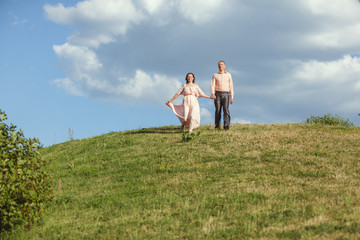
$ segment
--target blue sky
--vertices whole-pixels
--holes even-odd
[[[301,122],[311,115],[337,114],[349,119],[359,126],[360,98],[360,5],[358,0],[297,0],[285,2],[281,0],[125,0],[89,1],[59,0],[2,0],[0,4],[0,92],[0,108],[6,112],[10,122],[23,129],[26,137],[38,137],[45,146],[69,140],[68,128],[72,128],[75,140],[109,132],[163,125],[179,125],[178,120],[165,105],[183,82],[187,72],[193,72],[201,88],[209,94],[211,76],[217,69],[217,60],[226,60],[228,71],[233,75],[235,90],[235,102],[231,107],[232,122],[247,123],[270,123]],[[213,102],[207,99],[200,99],[202,124],[213,123]]]

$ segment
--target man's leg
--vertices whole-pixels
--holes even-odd
[[[223,108],[224,115],[223,113],[224,119],[224,129],[229,129],[230,125],[230,118],[231,120],[230,115],[229,109],[230,95],[228,94],[224,94],[222,102]]]
[[[221,96],[220,94],[216,94],[216,99],[214,99],[215,111],[215,128],[220,129],[221,113]]]

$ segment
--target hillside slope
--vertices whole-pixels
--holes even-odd
[[[284,239],[360,239],[360,128],[322,127],[301,124],[255,125],[240,125],[235,125],[228,131],[217,131],[211,126],[200,126],[201,134],[192,141],[182,142],[177,127],[164,127],[112,133],[87,139],[71,141],[42,149],[42,156],[49,161],[48,170],[54,174],[54,186],[56,198],[42,222],[28,231],[20,231],[10,234],[13,239],[86,239],[241,239],[245,238]]]

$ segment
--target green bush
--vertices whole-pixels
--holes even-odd
[[[190,133],[185,129],[184,129],[181,136],[181,141],[186,142],[190,141],[194,139],[198,136],[200,135],[200,131],[195,132],[191,133]]]
[[[38,138],[28,139],[25,138],[22,130],[16,132],[16,127],[12,124],[9,126],[3,122],[7,119],[6,113],[0,109],[0,201],[0,232],[13,229],[16,225],[23,225],[28,226],[39,219],[42,212],[44,212],[46,204],[53,198],[53,194],[51,186],[52,180],[48,173],[42,169],[46,162],[42,159],[38,151],[41,146]]]
[[[323,116],[312,116],[306,120],[307,123],[323,125],[328,125],[341,126],[350,127],[355,125],[347,119],[346,120],[343,118],[335,114],[335,116],[333,116],[333,115],[329,113]]]

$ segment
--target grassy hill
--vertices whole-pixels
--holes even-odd
[[[217,131],[211,126],[200,126],[201,134],[191,141],[182,143],[178,128],[173,126],[112,133],[87,139],[71,141],[42,149],[42,156],[49,161],[48,170],[53,173],[56,196],[42,222],[28,231],[20,230],[3,237],[10,237],[14,239],[245,239],[360,239],[360,128],[331,127],[300,124],[287,124],[265,125],[255,124],[243,125],[237,124],[228,131]]]

